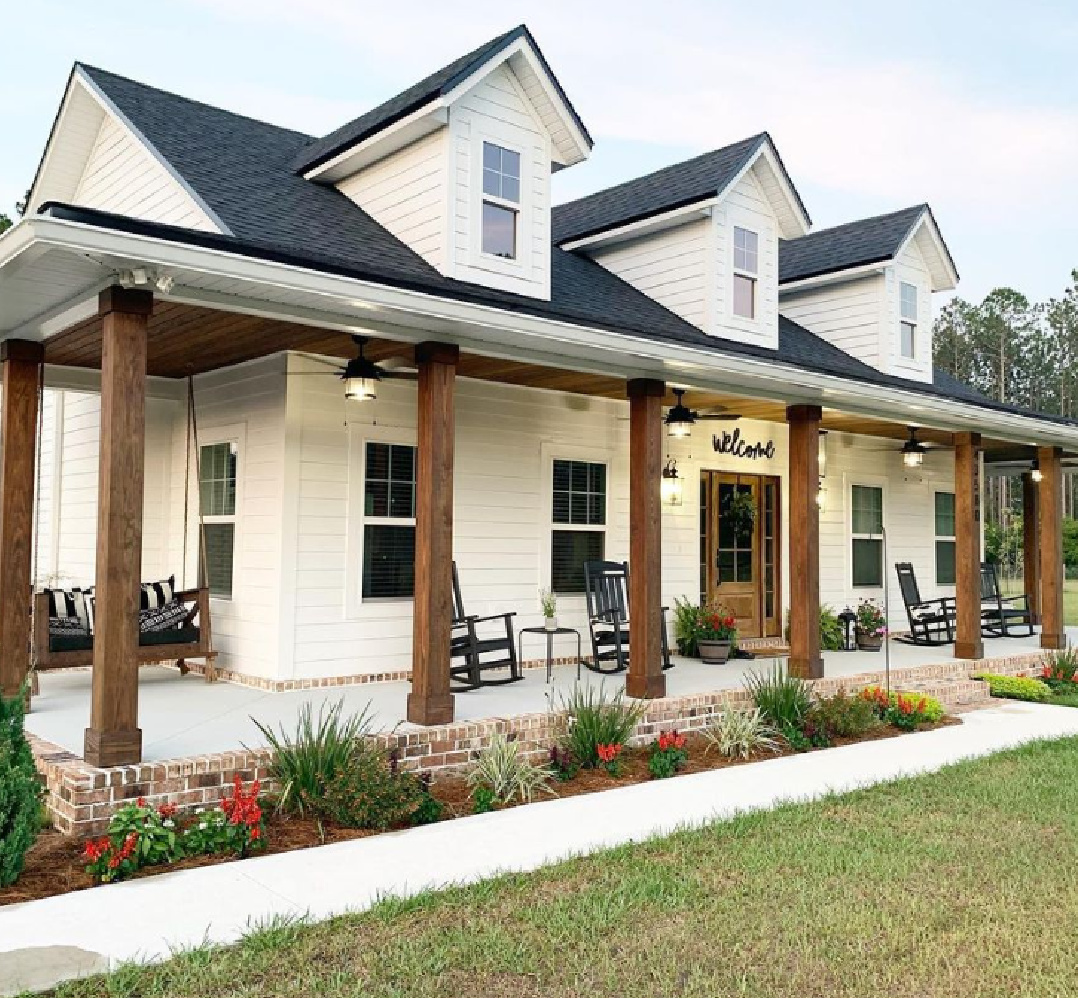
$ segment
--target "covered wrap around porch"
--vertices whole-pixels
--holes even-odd
[[[687,389],[693,409],[784,427],[786,449],[773,468],[783,484],[780,579],[774,586],[775,620],[788,608],[788,670],[815,679],[846,669],[820,651],[821,511],[821,434],[873,439],[896,462],[915,406],[920,439],[953,457],[956,642],[947,654],[964,661],[982,658],[980,482],[986,463],[1037,464],[1038,482],[1029,494],[1038,511],[1027,534],[1027,587],[1034,596],[1041,649],[1064,646],[1061,535],[1061,473],[1071,430],[1015,413],[999,412],[992,435],[982,429],[990,413],[973,403],[879,386],[861,398],[848,378],[790,368],[781,360],[710,353],[674,343],[660,347],[599,330],[582,337],[569,324],[542,324],[523,314],[514,322],[483,307],[441,301],[421,315],[380,286],[322,275],[319,289],[268,288],[252,278],[209,274],[175,262],[165,293],[132,282],[122,254],[109,260],[126,283],[107,283],[87,309],[85,288],[51,288],[45,273],[30,273],[37,308],[50,298],[57,304],[1,347],[3,463],[0,474],[0,680],[7,697],[22,690],[28,670],[39,387],[72,380],[72,372],[101,372],[93,667],[89,675],[47,678],[30,717],[29,729],[44,736],[52,697],[69,707],[77,691],[90,694],[81,758],[99,769],[143,761],[145,748],[169,745],[140,694],[137,621],[142,549],[147,379],[197,378],[284,352],[343,362],[355,357],[354,333],[364,333],[368,361],[404,358],[414,380],[414,586],[408,678],[360,696],[401,702],[394,716],[416,726],[438,726],[509,710],[543,711],[537,672],[502,692],[450,693],[450,639],[452,628],[458,391],[468,384],[515,386],[620,404],[627,424],[624,533],[614,554],[628,560],[633,653],[623,682],[630,697],[654,699],[738,685],[736,667],[720,678],[687,661],[662,671],[664,548],[663,472],[669,447],[666,409],[678,402],[672,389]],[[263,641],[289,643],[290,609],[283,607],[279,631]],[[143,671],[146,697],[169,677]],[[722,468],[719,436],[702,446],[713,452],[710,468]],[[224,676],[243,673],[242,664],[225,664]],[[287,495],[278,516],[288,524]],[[69,733],[58,744],[73,751]],[[698,442],[712,436],[698,425]],[[72,250],[56,248],[57,261]]]

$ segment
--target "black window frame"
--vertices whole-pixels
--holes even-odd
[[[362,489],[362,557],[360,571],[360,601],[367,602],[412,600],[414,596],[416,474],[416,444],[368,439],[364,443]],[[372,560],[384,550],[391,557],[394,550],[408,553],[408,557],[398,562],[392,573],[392,585],[378,583],[384,577],[375,575]],[[409,475],[400,475],[406,465],[410,467]],[[381,472],[380,466],[385,474],[372,474],[376,469]],[[402,458],[407,453],[410,462]],[[377,455],[384,450],[382,458]]]

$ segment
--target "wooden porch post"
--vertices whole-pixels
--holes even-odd
[[[824,664],[820,652],[819,617],[819,507],[817,499],[819,490],[819,436],[822,408],[814,405],[794,405],[787,407],[786,416],[789,427],[789,481],[790,639],[789,674],[805,678],[821,678],[824,674]]]
[[[1063,649],[1067,643],[1063,617],[1063,594],[1064,572],[1062,542],[1062,474],[1060,449],[1052,447],[1038,448],[1038,466],[1043,476],[1039,486],[1039,536],[1041,640],[1041,647],[1047,649]]]
[[[84,759],[98,768],[140,762],[143,736],[137,724],[138,694],[138,618],[143,527],[145,408],[147,360],[147,328],[154,301],[150,292],[113,286],[101,292],[98,309],[103,322],[98,512],[91,722],[85,733]]]
[[[1037,625],[1041,623],[1040,606],[1039,539],[1038,523],[1039,519],[1038,486],[1029,472],[1022,474],[1023,534],[1023,570],[1024,584],[1023,591],[1028,597],[1032,622]]]
[[[662,408],[665,386],[662,381],[650,379],[632,379],[627,382],[627,393],[630,404],[630,483],[629,578],[630,652],[626,689],[627,694],[636,698],[662,698],[666,692],[665,677],[662,670],[661,549]]]
[[[413,637],[412,690],[407,699],[407,721],[422,725],[439,725],[453,721],[454,698],[450,691],[450,649],[452,618],[454,411],[454,388],[459,349],[454,345],[430,342],[417,345],[415,353],[418,370],[418,420],[416,484],[415,579]]]
[[[981,628],[981,519],[979,489],[979,467],[978,456],[981,440],[980,433],[961,432],[955,435],[956,539],[956,589],[957,623],[955,649],[955,657],[962,659],[980,659],[984,655]]]
[[[32,556],[36,446],[39,386],[44,352],[42,344],[20,340],[8,340],[0,343],[0,377],[2,381],[2,413],[0,417],[0,694],[8,698],[18,694],[25,680],[29,665],[31,603],[32,599]]]

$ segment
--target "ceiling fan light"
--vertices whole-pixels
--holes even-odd
[[[341,375],[344,385],[346,399],[363,401],[376,399],[378,386],[383,374],[378,365],[364,357],[363,352],[365,338],[353,337],[360,350],[360,356],[349,361]]]
[[[358,401],[375,400],[377,396],[378,379],[365,377],[352,377],[344,376],[345,398]]]
[[[909,429],[909,438],[904,444],[901,451],[904,465],[908,468],[918,468],[922,466],[926,449],[916,438],[916,427],[911,426]]]
[[[674,390],[677,402],[668,412],[665,419],[668,436],[680,439],[686,438],[690,436],[696,417],[693,411],[684,405],[682,399],[685,390]]]

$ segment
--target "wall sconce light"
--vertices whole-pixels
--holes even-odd
[[[676,467],[676,460],[668,458],[662,472],[661,489],[661,501],[668,506],[681,506],[683,496],[683,484]]]
[[[816,498],[817,507],[821,510],[825,510],[827,491],[822,477],[819,482]]]
[[[1032,482],[1039,483],[1043,480],[1043,474],[1039,468],[1037,462],[1034,461],[1030,474]]]

